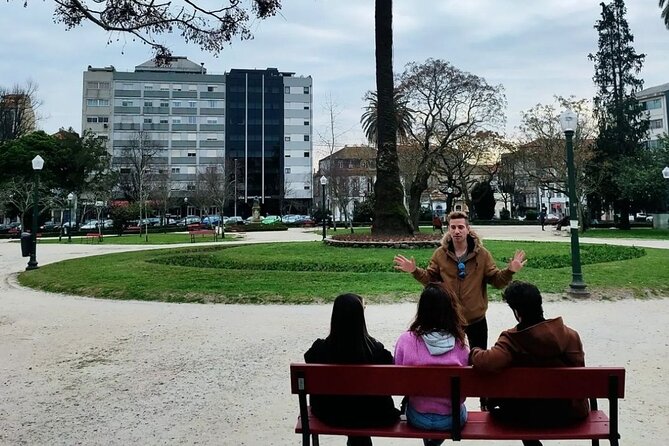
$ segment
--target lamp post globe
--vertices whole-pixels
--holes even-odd
[[[568,178],[568,187],[570,222],[571,247],[572,267],[572,280],[569,286],[569,294],[578,297],[586,297],[590,294],[586,291],[586,285],[583,279],[581,268],[579,239],[578,232],[578,219],[576,185],[575,170],[573,147],[573,137],[578,125],[578,115],[570,109],[566,109],[560,116],[560,124],[566,139],[566,147]]]
[[[323,242],[326,237],[326,232],[327,214],[325,208],[325,200],[326,186],[328,182],[327,178],[323,174],[320,179],[320,183],[322,187],[322,218],[323,222],[322,237]]]
[[[188,218],[187,220],[188,212],[188,197],[184,197],[184,227],[187,231],[188,227]]]
[[[37,234],[39,213],[38,208],[39,175],[44,165],[44,160],[39,154],[32,159],[32,167],[35,173],[34,182],[33,205],[32,233],[31,236],[31,247],[30,258],[26,268],[26,270],[38,269],[38,263],[36,257]]]

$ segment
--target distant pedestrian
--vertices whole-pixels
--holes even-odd
[[[547,215],[547,211],[545,207],[542,207],[539,215],[539,219],[541,226],[542,231],[546,230],[544,228]]]
[[[433,217],[432,223],[433,225],[433,231],[437,231],[438,230],[443,236],[443,224],[441,219],[438,214],[435,213]]]

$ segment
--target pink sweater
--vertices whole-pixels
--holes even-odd
[[[416,337],[413,332],[408,331],[400,335],[396,343],[394,358],[394,363],[398,365],[439,365],[468,366],[468,361],[469,347],[459,341],[455,341],[455,345],[450,351],[437,355],[430,354],[424,340],[420,337]],[[445,398],[415,397],[410,397],[409,402],[414,409],[421,413],[426,413],[448,415],[452,414],[451,404],[450,400]],[[461,402],[465,402],[463,397]]]

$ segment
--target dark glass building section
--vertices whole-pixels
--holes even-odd
[[[262,214],[278,214],[284,191],[284,148],[283,144],[284,122],[284,95],[282,74],[276,69],[269,68],[265,70],[246,70],[232,69],[226,76],[226,131],[225,135],[226,165],[233,166],[236,158],[238,167],[237,178],[238,214],[249,217],[254,197],[259,197]]]

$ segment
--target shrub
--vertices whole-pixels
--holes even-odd
[[[538,217],[538,213],[537,211],[533,209],[530,209],[526,211],[526,220],[529,221],[536,221]]]
[[[500,219],[503,220],[509,220],[510,218],[510,212],[508,209],[504,208],[500,211]]]

